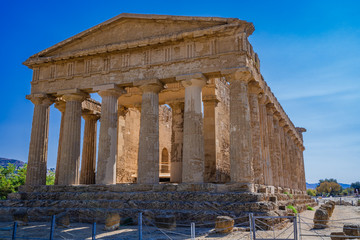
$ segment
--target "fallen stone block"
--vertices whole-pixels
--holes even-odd
[[[323,209],[327,211],[330,219],[331,215],[332,217],[333,210],[332,206],[328,204],[324,204],[320,206],[320,209]]]
[[[327,210],[319,208],[320,209],[317,209],[314,215],[314,220],[313,218],[314,224],[314,229],[322,229],[328,227],[327,225],[329,220],[329,215]]]
[[[216,218],[215,231],[215,232],[220,233],[229,233],[233,231],[234,223],[234,219],[230,217],[226,216],[219,216]]]
[[[332,232],[331,235],[331,240],[342,240],[347,239],[344,233],[345,232]]]
[[[358,224],[344,224],[343,228],[343,232],[348,236],[360,236],[360,225]],[[359,238],[360,240],[360,237]]]
[[[64,212],[62,213],[61,213],[55,216],[55,222],[57,227],[63,227],[67,228],[70,227],[70,217],[68,213]]]
[[[105,225],[104,229],[107,231],[112,231],[118,229],[120,225],[120,217],[119,213],[113,212],[111,212],[106,214]]]
[[[155,216],[155,225],[159,228],[172,229],[176,228],[176,219],[174,215],[158,215],[160,216]]]
[[[13,215],[13,220],[17,222],[18,226],[24,226],[28,225],[28,215],[27,211],[23,210],[24,211],[16,211]]]

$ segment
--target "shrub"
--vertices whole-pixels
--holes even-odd
[[[307,205],[307,210],[313,211],[315,210],[311,207]]]
[[[314,189],[307,189],[307,193],[310,197],[311,196],[315,197],[316,195],[316,190]]]

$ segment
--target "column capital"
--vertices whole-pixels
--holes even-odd
[[[62,101],[62,99],[57,98],[57,101],[56,99],[54,107],[58,109],[61,113],[64,113],[66,108],[66,102],[64,101]]]
[[[55,102],[55,97],[52,96],[44,93],[38,93],[34,94],[26,95],[26,99],[30,100],[34,105],[43,105],[50,106],[51,104]]]
[[[106,84],[104,85],[100,85],[93,88],[93,90],[98,92],[98,93],[101,97],[108,96],[116,96],[118,97],[126,92],[124,89],[124,88],[119,87],[115,84]]]
[[[81,102],[90,96],[89,95],[89,94],[79,89],[69,89],[67,90],[63,90],[58,92],[57,94],[61,96],[63,100],[68,101],[76,101]]]
[[[204,105],[207,104],[215,104],[215,108],[220,101],[217,97],[216,95],[211,95],[209,96],[204,96],[202,97],[202,101]]]
[[[178,100],[180,101],[170,101],[165,103],[167,104],[173,109],[184,109],[184,104],[185,106],[183,99],[182,101]]]
[[[264,93],[259,93],[258,98],[260,104],[265,105],[270,102],[269,97]]]
[[[139,86],[137,87],[143,92],[141,93],[150,92],[159,93],[163,88],[163,84],[157,79],[151,79],[149,80],[144,80],[136,82],[136,84],[134,83],[135,86]]]
[[[86,110],[82,112],[82,116],[84,119],[85,120],[96,120],[100,119],[100,114],[98,113],[93,113],[95,112],[88,110]]]
[[[207,78],[201,73],[191,73],[193,74],[189,74],[176,76],[176,81],[181,81],[181,83],[184,87],[191,86],[195,86],[197,85],[202,87],[206,84],[207,80]]]
[[[239,81],[243,81],[248,82],[253,79],[253,75],[249,67],[241,67],[239,68],[235,68],[225,69],[221,70],[221,75],[225,77],[228,82]]]
[[[288,125],[287,124],[286,120],[285,120],[282,118],[280,118],[279,123],[280,126],[284,128],[284,126]]]
[[[264,93],[264,92],[261,88],[258,82],[254,81],[250,81],[248,85],[248,91],[250,94],[254,94],[259,95]]]
[[[276,111],[276,109],[273,103],[269,103],[265,105],[267,106],[266,107],[268,114],[274,114]]]

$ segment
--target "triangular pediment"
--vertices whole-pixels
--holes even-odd
[[[131,14],[123,13],[107,21],[93,27],[59,43],[32,56],[31,58],[48,57],[59,55],[66,53],[89,49],[107,45],[125,43],[143,39],[194,31],[228,24],[240,20],[233,18],[195,17],[161,15]]]

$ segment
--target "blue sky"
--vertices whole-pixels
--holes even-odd
[[[2,105],[0,119],[0,157],[12,158],[27,161],[32,119],[33,107],[32,103],[25,99],[25,95],[30,93],[30,83],[33,72],[22,64],[28,57],[73,35],[124,12],[137,13],[201,16],[235,17],[254,23],[256,29],[250,39],[255,51],[259,54],[262,74],[295,125],[304,127],[309,131],[304,134],[306,175],[308,182],[316,182],[322,178],[336,178],[339,182],[349,183],[360,180],[360,61],[360,1],[186,1],[50,1],[5,1],[1,3],[0,18],[2,25],[0,42],[1,50],[1,88],[0,101]],[[51,108],[48,159],[48,167],[55,167],[60,116],[59,112]]]

